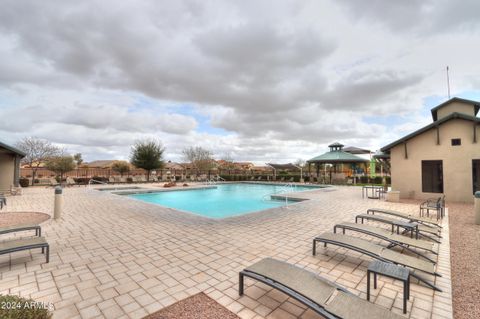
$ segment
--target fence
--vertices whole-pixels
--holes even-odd
[[[193,169],[164,169],[151,172],[159,178],[175,176],[177,180],[186,180],[190,176],[205,176],[209,178],[218,175],[228,180],[246,180],[262,178],[264,180],[287,180],[293,178],[295,182],[300,180],[300,171],[294,171],[286,172],[282,171],[275,174],[273,170],[251,170],[229,169],[195,170]],[[120,174],[109,168],[78,168],[64,174],[64,178],[69,177],[80,180],[84,182],[90,179],[107,179],[113,176],[120,176]],[[341,171],[337,170],[337,174],[329,170],[320,170],[318,175],[313,171],[309,174],[307,170],[302,171],[305,181],[313,181],[323,183],[331,183],[335,180],[344,180],[354,174],[351,170],[346,169]],[[38,168],[35,178],[39,180],[57,176],[57,174],[44,168]],[[143,169],[134,169],[122,175],[128,178],[129,177],[141,175],[147,176],[147,171]],[[24,178],[32,178],[32,169],[28,168],[20,168],[20,176]],[[364,179],[368,176],[362,176]]]

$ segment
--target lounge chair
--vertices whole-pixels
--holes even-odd
[[[49,178],[50,185],[48,186],[55,187],[60,185],[55,178],[51,177],[52,178]]]
[[[35,236],[41,236],[41,226],[37,224],[19,224],[21,225],[8,226],[4,227],[0,227],[0,234],[4,234],[14,232],[22,231],[35,230]]]
[[[397,227],[397,234],[401,233],[398,229],[403,228],[405,232],[411,232],[411,237],[413,237],[413,233],[416,232],[416,238],[418,239],[419,232],[418,229],[418,224],[416,223],[405,222],[398,219],[394,219],[386,217],[376,215],[364,214],[360,214],[355,216],[355,220],[356,224],[360,218],[362,225],[364,222],[364,220],[370,220],[387,224],[391,225],[392,229],[392,234]]]
[[[418,235],[420,235],[438,243],[440,243],[440,241],[432,237],[428,234],[431,234],[439,238],[442,238],[440,234],[440,230],[438,228],[434,228],[419,224],[415,223],[404,222],[398,219],[375,215],[367,214],[358,214],[355,219],[356,223],[360,219],[362,220],[362,224],[365,219],[379,222],[389,224],[392,226],[392,233],[395,226],[397,229],[397,234],[398,232],[399,227],[405,228],[405,231],[412,231],[412,236],[415,230],[418,240]]]
[[[379,260],[404,266],[412,269],[421,271],[432,275],[441,277],[442,276],[435,271],[435,265],[431,262],[411,256],[406,255],[389,249],[382,246],[360,238],[339,234],[329,233],[325,233],[314,238],[313,243],[312,254],[316,256],[316,246],[317,242],[323,242],[325,247],[330,244],[356,251]],[[433,289],[438,291],[442,291],[439,288],[425,279],[413,272],[412,271],[411,276],[417,279]]]
[[[442,227],[439,222],[428,218],[413,216],[410,214],[392,210],[377,208],[371,208],[367,210],[367,214],[371,213],[373,214],[378,213],[382,214],[395,216],[401,218],[409,220],[411,222],[415,222],[426,225],[426,226],[431,227],[435,227],[442,228]]]
[[[244,277],[252,278],[272,287],[284,293],[302,303],[325,318],[332,319],[344,318],[345,319],[401,319],[406,317],[391,312],[387,309],[364,300],[354,295],[344,288],[336,284],[309,271],[288,263],[270,258],[266,258],[246,268],[239,273],[239,295],[244,295]]]
[[[435,263],[432,259],[422,254],[417,251],[410,248],[413,247],[427,251],[437,255],[437,253],[433,249],[435,245],[431,242],[423,240],[410,238],[400,235],[391,232],[385,229],[379,228],[373,226],[355,223],[343,222],[334,226],[334,233],[337,233],[337,228],[342,229],[344,235],[346,230],[348,230],[366,234],[370,236],[375,237],[381,239],[390,243],[387,248],[398,246],[418,255],[423,258]]]
[[[0,243],[0,254],[5,254],[20,251],[33,249],[40,248],[42,249],[42,253],[44,253],[46,247],[46,263],[50,262],[49,261],[49,245],[46,241],[44,237],[34,237],[30,238],[25,238],[17,239],[6,241]]]
[[[78,185],[72,177],[67,177],[66,180],[66,185],[69,186],[73,186]]]

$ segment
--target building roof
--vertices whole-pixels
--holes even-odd
[[[467,104],[471,104],[474,106],[474,110],[475,114],[476,115],[480,109],[480,102],[461,98],[455,97],[452,98],[446,101],[431,109],[432,117],[434,121],[438,120],[437,114],[438,110],[449,104],[453,102],[462,102]]]
[[[297,170],[300,168],[291,163],[283,164],[265,163],[269,166],[276,170]]]
[[[480,118],[472,116],[467,115],[462,113],[454,112],[420,129],[400,139],[381,148],[381,152],[389,152],[390,149],[415,137],[450,120],[455,119],[460,119],[473,122],[480,124]]]
[[[0,148],[2,148],[8,151],[17,155],[21,155],[19,156],[24,157],[27,155],[24,152],[14,147],[8,145],[1,142],[0,143]]]
[[[343,148],[343,151],[352,154],[369,154],[372,152],[369,150],[356,147],[351,146],[349,147]]]
[[[97,160],[87,163],[83,164],[91,168],[105,168],[110,167],[114,164],[113,163],[117,162],[117,160]]]
[[[165,168],[167,169],[182,170],[186,168],[180,164],[176,162],[167,161],[169,162],[165,163]]]

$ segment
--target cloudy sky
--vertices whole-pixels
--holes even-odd
[[[192,0],[178,1],[68,1],[64,0],[34,1],[3,0],[0,12],[0,140],[11,145],[26,135],[44,138],[64,147],[71,153],[81,152],[86,160],[128,158],[131,143],[141,138],[158,138],[166,146],[166,159],[180,160],[182,148],[194,145],[210,149],[218,159],[228,153],[236,160],[285,162],[310,158],[324,152],[332,141],[375,150],[431,121],[430,108],[447,99],[446,66],[450,65],[451,95],[480,101],[480,19],[480,0],[370,1],[340,0],[332,1],[226,1]]]

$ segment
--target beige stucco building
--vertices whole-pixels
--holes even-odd
[[[457,98],[453,98],[431,109],[433,122],[426,126],[382,148],[382,151],[390,154],[391,166],[392,190],[400,191],[400,197],[421,199],[435,197],[444,194],[447,201],[464,202],[473,202],[473,193],[480,190],[480,140],[479,132],[480,120],[477,116],[480,106],[480,102]]]
[[[12,186],[19,187],[19,175],[20,161],[25,155],[24,153],[17,149],[0,142],[0,192],[9,191]]]

